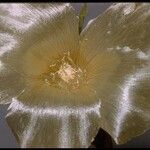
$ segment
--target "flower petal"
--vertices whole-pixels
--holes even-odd
[[[91,21],[83,31],[81,34],[81,50],[88,54],[89,62],[89,66],[93,68],[94,72],[92,72],[93,81],[92,82],[102,101],[101,106],[101,127],[105,130],[112,136],[116,143],[120,144],[125,142],[131,138],[141,134],[150,128],[150,103],[149,99],[150,95],[150,38],[150,4],[146,3],[118,3],[113,5],[101,16],[99,16]]]
[[[77,48],[78,44],[79,35],[78,30],[78,19],[74,12],[72,7],[68,4],[45,4],[39,3],[41,4],[35,3],[37,4],[0,4],[0,60],[1,64],[4,64],[5,68],[5,72],[12,72],[13,75],[10,74],[8,78],[5,75],[6,73],[3,73],[2,66],[0,66],[0,91],[2,99],[0,103],[7,103],[7,100],[3,101],[7,94],[11,98],[12,96],[8,90],[13,91],[17,91],[17,92],[13,92],[13,96],[18,95],[17,85],[22,86],[23,78],[27,76],[29,70],[31,74],[36,73],[42,72],[45,66],[44,58],[47,54],[51,54],[51,50],[52,51],[73,50]],[[44,43],[42,49],[37,48],[38,43]],[[38,50],[30,52],[33,46]],[[26,55],[29,55],[27,59],[26,60]],[[23,89],[21,87],[20,93]],[[18,80],[14,79],[18,77]],[[12,85],[8,85],[9,82]],[[19,80],[20,77],[22,81]]]
[[[7,104],[11,102],[12,97],[19,95],[22,90],[24,90],[24,83],[21,76],[20,75],[20,74],[9,69],[6,69],[4,65],[0,61],[0,104]]]
[[[41,92],[38,89],[34,90],[28,90],[21,94],[18,98],[14,98],[11,104],[8,109],[9,111],[6,118],[7,122],[15,136],[21,147],[45,147],[43,148],[52,147],[56,148],[88,147],[94,139],[97,133],[99,128],[100,114],[100,102],[98,98],[93,94],[89,91],[84,91],[77,93],[73,96],[73,94],[68,94],[64,91],[59,90],[49,91],[50,93],[45,92]]]

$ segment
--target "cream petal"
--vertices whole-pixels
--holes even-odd
[[[15,89],[16,85],[15,78],[20,74],[20,78],[26,78],[27,75],[32,74],[36,74],[42,71],[47,63],[46,64],[45,59],[52,55],[54,51],[57,52],[65,50],[72,50],[77,49],[78,45],[79,38],[78,27],[78,19],[74,12],[73,8],[68,4],[60,4],[62,3],[57,4],[53,3],[54,4],[44,4],[40,3],[32,4],[2,4],[1,2],[0,7],[0,61],[5,65],[6,71],[13,70],[13,76],[6,79],[5,76],[1,77],[0,82],[1,86],[0,91],[4,93],[4,89],[13,87]],[[6,81],[11,83],[10,87],[6,87],[3,85],[8,85],[8,83],[5,83]],[[4,74],[1,70],[0,75]],[[12,83],[13,78],[11,77],[15,77]],[[5,93],[8,94],[6,89]],[[2,102],[0,103],[4,103],[3,99]]]
[[[77,93],[74,96],[61,90],[49,91],[50,93],[45,92],[41,92],[33,90],[28,90],[21,94],[18,98],[14,98],[11,104],[8,109],[9,111],[6,117],[7,122],[15,136],[18,142],[21,147],[38,147],[49,148],[47,147],[54,148],[71,148],[88,147],[96,135],[99,129],[100,113],[100,100],[93,94],[89,91],[85,92]]]
[[[0,88],[0,104],[6,104],[11,103],[11,101],[12,97],[16,96],[20,94],[20,92],[24,90],[24,83],[22,78],[19,73],[17,73],[7,68],[7,70],[4,65],[4,63],[3,65],[0,61]]]
[[[89,60],[89,65],[94,71],[91,72],[92,79],[91,82],[99,94],[101,101],[101,127],[109,133],[113,138],[117,144],[124,143],[133,137],[141,134],[150,128],[150,103],[149,99],[150,95],[150,27],[150,4],[146,3],[118,3],[113,5],[109,8],[101,15],[91,21],[86,27],[81,34],[81,50],[85,52]]]

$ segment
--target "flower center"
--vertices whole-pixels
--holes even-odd
[[[62,80],[65,80],[63,81],[68,83],[69,81],[74,79],[77,71],[73,68],[71,67],[72,66],[67,63],[66,63],[62,64],[62,65],[58,71],[58,74]]]
[[[47,72],[42,75],[45,83],[51,86],[59,88],[68,89],[76,89],[80,87],[84,82],[85,84],[86,71],[81,69],[79,65],[78,66],[73,58],[71,58],[70,52],[66,52],[68,53],[63,53],[63,55],[61,55],[53,60],[54,61],[51,61]]]

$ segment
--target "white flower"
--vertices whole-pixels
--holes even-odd
[[[0,4],[0,102],[2,104],[10,104],[6,118],[8,123],[21,147],[88,147],[97,133],[100,127],[107,131],[113,138],[117,144],[121,144],[149,129],[150,125],[150,104],[149,100],[150,92],[150,59],[142,59],[138,54],[142,52],[148,58],[150,53],[150,13],[149,15],[150,4],[119,4],[113,5],[104,12],[103,15],[97,17],[86,26],[79,36],[79,23],[78,18],[70,4],[46,4]],[[135,8],[129,13],[124,11],[131,5]]]

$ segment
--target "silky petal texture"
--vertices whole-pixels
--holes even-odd
[[[0,72],[0,104],[9,104],[11,102],[12,98],[13,97],[21,93],[19,92],[22,91],[24,88],[24,81],[22,77],[17,73],[7,68],[7,69],[5,68],[3,64],[2,64]]]
[[[82,147],[88,147],[91,143],[95,136],[99,128],[100,112],[100,103],[96,96],[90,93],[90,91],[81,93],[81,92],[75,95],[67,94],[64,92],[59,90],[53,91],[49,94],[45,92],[40,92],[35,90],[31,92],[28,91],[21,94],[18,98],[14,98],[11,104],[8,109],[9,111],[6,117],[8,123],[21,147],[51,147],[55,148]]]
[[[56,89],[46,84],[43,84],[43,81],[37,79],[37,77],[48,69],[47,67],[53,58],[64,51],[69,51],[74,54],[74,58],[78,64],[84,64],[84,60],[80,58],[76,58],[79,48],[78,18],[69,4],[13,4],[9,5],[5,4],[0,6],[1,21],[0,28],[2,31],[2,39],[0,44],[2,45],[0,59],[7,69],[8,68],[14,72],[18,83],[23,87],[19,94],[13,95],[12,101],[8,109],[9,111],[6,118],[9,125],[17,140],[21,147],[88,147],[96,135],[100,126],[99,122],[100,120],[100,101],[95,92],[91,90],[91,87],[83,87],[75,93],[66,91],[65,89],[62,90]],[[10,80],[6,81],[14,86],[14,90],[17,90],[13,84],[17,82],[14,77],[12,77],[13,82]],[[1,85],[5,85],[3,77]],[[19,77],[16,76],[20,74],[21,80],[19,82]],[[2,103],[7,103],[3,99]],[[7,84],[9,89],[11,87]]]
[[[117,144],[121,144],[136,136],[141,134],[150,128],[150,37],[150,4],[146,3],[119,3],[113,5],[109,8],[100,16],[90,21],[81,34],[81,43],[80,41],[81,50],[88,54],[89,64],[95,72],[93,75],[93,79],[91,79],[91,82],[96,83],[94,86],[101,100],[101,119],[100,123],[101,127],[109,133],[113,138]],[[97,64],[94,68],[93,64]]]
[[[68,4],[46,4],[35,4],[0,4],[0,66],[0,89],[1,97],[0,103],[7,103],[11,101],[11,97],[15,96],[25,88],[25,85],[23,85],[23,81],[18,81],[21,79],[32,74],[36,74],[41,72],[44,68],[45,63],[42,57],[51,55],[51,51],[59,51],[71,49],[72,50],[77,49],[79,36],[78,31],[78,18],[74,13],[72,7]],[[31,50],[33,45],[40,43],[47,43],[41,49]],[[30,56],[26,60],[26,53],[34,56]],[[32,61],[33,57],[34,57],[34,61]],[[8,101],[8,97],[10,97]]]

